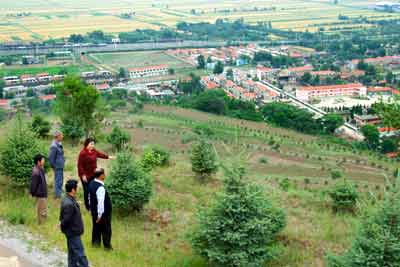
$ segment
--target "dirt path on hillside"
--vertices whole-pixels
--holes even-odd
[[[65,267],[67,262],[67,258],[65,254],[52,247],[44,241],[26,232],[23,226],[13,226],[0,220],[0,257],[5,257],[7,258],[17,256],[21,267]]]

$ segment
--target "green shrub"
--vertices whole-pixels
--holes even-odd
[[[263,164],[267,164],[268,162],[268,158],[264,157],[262,157],[259,159],[259,163]]]
[[[117,154],[117,157],[112,167],[107,184],[108,191],[115,207],[124,211],[130,211],[135,210],[140,211],[146,203],[148,203],[152,194],[152,181],[148,174],[146,173],[134,159],[131,153],[127,151],[123,151]]]
[[[22,209],[12,209],[6,214],[6,218],[9,223],[13,225],[22,225],[26,223],[27,221],[27,214],[26,212],[21,210]]]
[[[145,149],[144,153],[141,160],[140,164],[145,170],[149,171],[158,166],[164,166],[168,164],[170,159],[170,153],[165,149],[159,146],[153,146]]]
[[[283,210],[276,207],[267,199],[262,188],[257,185],[247,183],[244,178],[244,171],[240,168],[234,167],[227,172],[223,191],[217,194],[214,200],[209,208],[200,211],[197,218],[197,224],[189,236],[190,241],[195,252],[202,256],[213,266],[243,267],[260,266],[264,266],[265,261],[271,258],[272,254],[271,246],[276,236],[286,226],[286,218]]]
[[[32,128],[36,134],[37,133],[40,137],[46,137],[50,131],[51,130],[51,126],[50,122],[46,121],[43,117],[39,115],[35,115],[33,118],[32,123]]]
[[[334,211],[353,211],[356,205],[357,201],[359,197],[359,194],[354,184],[350,182],[345,179],[342,179],[342,180],[335,184],[329,191],[329,195],[332,200],[332,204]]]
[[[216,162],[216,154],[214,148],[211,143],[206,142],[203,138],[195,143],[192,147],[191,156],[192,170],[198,175],[201,180],[207,178],[218,171],[218,166]]]
[[[342,175],[341,171],[337,170],[332,170],[331,173],[331,178],[334,180],[338,179],[342,177]]]
[[[10,183],[17,187],[24,187],[29,184],[33,166],[33,157],[39,153],[43,153],[43,149],[41,148],[36,135],[28,124],[22,120],[21,116],[19,114],[13,123],[12,128],[8,134],[7,139],[1,152],[0,164],[1,166],[1,172],[6,176],[10,178]]]
[[[289,178],[285,178],[283,179],[279,182],[279,186],[281,189],[282,190],[286,192],[288,191],[290,187],[290,183]]]
[[[193,133],[187,132],[188,133],[184,133],[181,138],[181,143],[183,144],[187,144],[198,139],[198,136]]]
[[[61,130],[66,137],[70,139],[74,142],[76,142],[85,135],[85,133],[83,127],[79,124],[80,123],[72,118],[65,119],[63,119],[61,125]]]
[[[124,131],[119,127],[118,126],[114,126],[111,133],[107,136],[107,142],[111,144],[115,150],[119,151],[123,148],[130,142],[131,138],[130,134],[128,132]]]
[[[390,192],[386,194],[383,203],[379,205],[377,209],[369,212],[362,220],[358,231],[350,249],[341,255],[329,255],[327,258],[327,267],[359,267],[363,266],[378,267],[396,267],[400,265],[400,196],[399,179],[396,180],[396,185],[390,188]]]
[[[193,130],[196,134],[205,136],[209,137],[214,135],[215,134],[213,130],[207,125],[201,124],[197,125],[196,125]]]

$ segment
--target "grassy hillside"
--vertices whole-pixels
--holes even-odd
[[[335,214],[331,212],[329,200],[325,192],[334,181],[330,177],[332,170],[340,170],[343,174],[356,182],[361,192],[379,197],[383,194],[385,177],[389,177],[395,168],[395,163],[375,156],[352,151],[347,147],[334,144],[330,141],[269,126],[264,123],[257,123],[221,117],[199,112],[171,107],[147,105],[143,113],[127,116],[127,112],[113,113],[109,120],[115,122],[131,132],[136,154],[138,158],[146,145],[157,144],[164,146],[172,153],[171,165],[153,171],[154,183],[154,195],[142,214],[115,214],[113,218],[113,244],[115,251],[111,253],[90,247],[91,223],[88,212],[83,211],[86,229],[84,240],[89,258],[95,267],[126,266],[150,267],[157,266],[175,267],[179,266],[202,267],[207,265],[202,259],[193,254],[185,235],[195,221],[195,214],[198,207],[209,204],[213,194],[220,188],[222,173],[218,173],[212,180],[204,184],[198,182],[192,173],[189,158],[190,140],[194,129],[198,124],[208,125],[215,134],[209,138],[217,149],[220,160],[224,162],[239,152],[244,153],[247,157],[247,166],[250,180],[262,185],[265,189],[265,193],[279,205],[286,209],[288,217],[288,225],[279,238],[283,253],[277,255],[275,260],[265,266],[284,267],[323,266],[323,259],[328,251],[341,252],[349,245],[359,218],[359,214]],[[26,227],[32,232],[40,235],[52,245],[65,249],[65,239],[57,228],[58,221],[59,203],[50,198],[49,222],[42,227],[36,226],[33,200],[9,190],[5,177],[0,178],[0,217],[10,220],[14,216],[26,218]],[[76,159],[81,147],[65,144],[67,156],[66,177],[76,177]],[[110,146],[101,141],[97,147],[112,154]],[[111,161],[100,160],[99,165],[109,170]],[[289,178],[289,190],[283,190],[281,184],[285,178]],[[7,128],[3,127],[0,132],[3,138]],[[52,185],[52,176],[49,172],[48,179]],[[106,132],[112,130],[107,126]],[[143,128],[138,127],[142,122]]]

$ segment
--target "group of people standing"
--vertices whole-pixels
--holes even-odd
[[[92,138],[87,138],[77,160],[78,175],[82,184],[85,208],[91,213],[93,226],[92,231],[92,245],[98,248],[103,240],[103,245],[106,250],[112,250],[111,239],[112,232],[111,227],[112,203],[104,184],[106,177],[104,169],[97,167],[97,158],[112,159],[114,158],[102,152],[96,150],[95,145],[95,140]],[[65,184],[65,195],[61,200],[64,182],[64,173],[65,161],[64,149],[62,143],[64,135],[57,130],[54,134],[54,139],[50,146],[48,159],[51,167],[54,173],[54,195],[55,199],[61,199],[59,223],[60,229],[65,235],[67,240],[68,254],[68,267],[88,267],[89,265],[81,239],[84,229],[80,206],[77,200],[78,181],[70,178]],[[34,166],[32,171],[32,175],[30,193],[36,200],[38,223],[40,224],[44,223],[47,217],[47,200],[48,196],[47,185],[45,170],[45,155],[38,154],[34,158]]]

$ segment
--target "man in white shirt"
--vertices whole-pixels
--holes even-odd
[[[95,172],[95,179],[89,183],[89,197],[92,219],[93,224],[92,239],[92,245],[98,247],[101,245],[101,241],[103,241],[104,248],[107,250],[112,250],[111,241],[112,229],[111,231],[112,204],[106,189],[104,185],[105,175],[104,169],[97,169]]]

